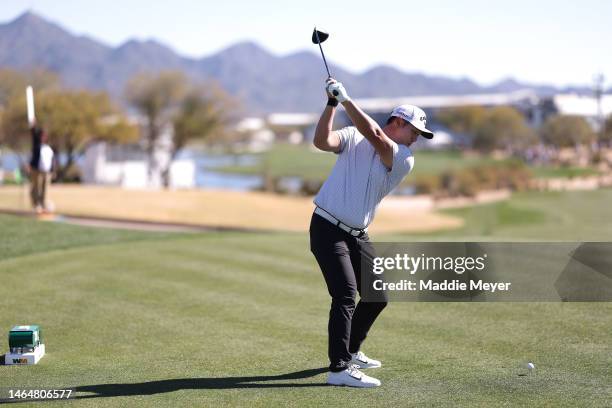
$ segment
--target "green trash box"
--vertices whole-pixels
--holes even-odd
[[[9,333],[9,353],[5,355],[5,365],[20,365],[37,364],[40,359],[45,353],[45,346],[42,342],[42,338],[40,326],[36,325],[20,325],[12,328]]]
[[[39,325],[29,325],[25,326],[16,326],[11,329],[9,333],[9,348],[34,348],[39,346],[41,342],[41,331]]]

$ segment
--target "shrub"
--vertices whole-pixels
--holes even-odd
[[[439,192],[441,188],[441,177],[438,175],[421,175],[416,178],[414,182],[414,186],[417,194],[435,194]]]
[[[525,164],[517,160],[511,160],[503,163],[482,165],[456,170],[451,170],[435,175],[428,175],[420,176],[415,180],[414,185],[418,193],[429,194],[439,197],[448,196],[464,196],[473,197],[483,190],[501,189],[505,188],[518,191],[523,191],[528,187],[532,174]]]
[[[300,194],[308,196],[315,195],[316,195],[322,186],[324,181],[319,179],[304,179],[303,181],[302,179],[302,184],[300,190]]]

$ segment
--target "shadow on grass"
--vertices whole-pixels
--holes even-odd
[[[75,393],[93,393],[93,395],[77,395],[75,399],[146,395],[150,395],[177,391],[184,389],[230,389],[253,388],[290,388],[328,386],[324,383],[297,383],[293,382],[269,383],[260,383],[270,381],[297,380],[312,377],[327,371],[328,367],[323,367],[284,374],[267,376],[233,377],[193,378],[153,381],[141,383],[119,384],[104,384],[80,386],[75,388]]]

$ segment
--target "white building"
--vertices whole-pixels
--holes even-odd
[[[137,145],[114,145],[104,142],[100,142],[89,146],[85,152],[83,161],[80,166],[84,183],[120,186],[127,188],[161,188],[163,184],[162,172],[166,167],[170,159],[170,150],[172,138],[172,129],[168,126],[163,130],[155,147],[152,160],[150,163],[143,148]],[[194,160],[174,160],[170,168],[169,181],[169,188],[192,188],[196,186],[196,166]]]
[[[264,119],[256,117],[247,117],[239,121],[236,125],[235,130],[241,134],[248,135],[248,140],[242,143],[240,147],[252,152],[259,152],[267,150],[274,142],[276,137],[273,131],[267,127]]]
[[[388,114],[396,107],[403,104],[410,104],[418,106],[424,110],[434,110],[444,108],[464,106],[482,106],[486,107],[499,106],[517,106],[519,107],[537,105],[539,99],[534,91],[526,89],[512,92],[502,93],[450,95],[415,96],[405,97],[383,98],[359,98],[355,100],[357,105],[367,112]]]
[[[510,92],[456,95],[443,95],[378,98],[356,98],[355,103],[379,123],[383,124],[392,110],[398,105],[409,104],[421,107],[428,114],[428,126],[437,136],[431,140],[418,139],[418,145],[429,148],[442,148],[450,145],[467,143],[469,136],[456,134],[435,121],[436,111],[447,108],[465,106],[481,106],[485,107],[508,106],[513,107],[523,114],[528,124],[537,129],[548,116],[556,114],[584,116],[597,130],[599,124],[600,110],[602,116],[606,117],[612,114],[612,95],[603,95],[600,106],[595,97],[572,94],[559,94],[551,96],[539,96],[534,90],[524,89]],[[272,113],[264,119],[251,118],[243,122],[252,135],[252,142],[261,150],[280,140],[295,143],[310,142],[314,136],[314,132],[320,113]],[[336,115],[335,127],[351,125],[351,121],[341,108]]]
[[[309,135],[314,134],[314,130],[321,114],[303,113],[273,113],[268,116],[266,122],[268,127],[276,134],[278,139],[285,140],[291,143],[296,144],[303,142]]]
[[[584,117],[593,127],[596,131],[600,129],[600,117],[606,118],[612,115],[612,95],[608,94],[602,96],[600,102],[593,96],[586,96],[574,94],[556,94],[548,102],[548,107],[549,113],[564,115],[572,115]]]

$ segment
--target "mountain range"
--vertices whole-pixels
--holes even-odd
[[[302,51],[283,56],[275,55],[253,42],[237,43],[215,54],[198,59],[181,56],[169,47],[155,40],[130,40],[117,47],[111,47],[93,38],[73,34],[64,28],[32,12],[26,12],[12,21],[0,25],[0,67],[20,69],[44,68],[58,73],[64,84],[69,87],[108,91],[116,100],[121,101],[125,84],[135,74],[142,71],[180,70],[196,80],[215,79],[227,91],[241,100],[244,107],[250,115],[272,112],[319,112],[325,100],[322,87],[325,76],[320,55],[314,51]],[[550,86],[524,84],[509,78],[492,86],[482,86],[467,78],[460,79],[403,72],[391,66],[380,65],[359,74],[350,72],[334,64],[329,65],[336,78],[343,81],[353,97],[394,97],[418,95],[450,95],[474,93],[505,92],[529,88],[541,94],[549,94],[561,91],[591,92],[589,88],[556,89]]]

